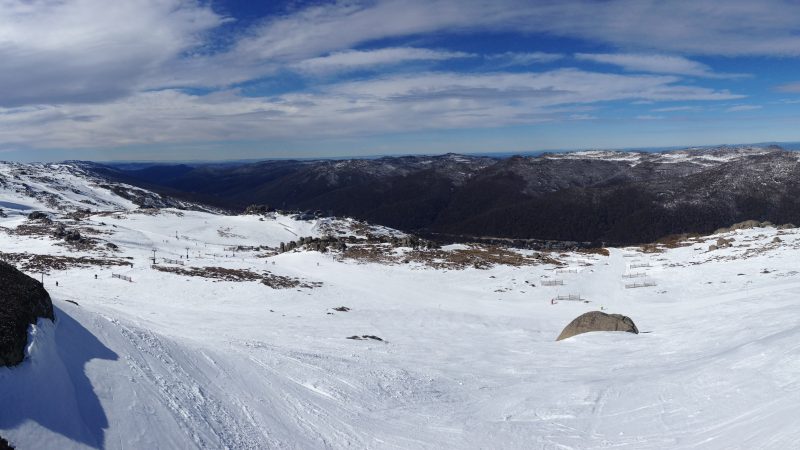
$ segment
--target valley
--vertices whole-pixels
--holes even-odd
[[[542,249],[555,242],[583,243],[587,246],[643,244],[674,234],[691,233],[708,234],[719,228],[749,219],[779,223],[800,223],[800,161],[797,153],[774,146],[724,146],[655,152],[589,151],[495,158],[454,154],[335,160],[281,160],[233,165],[185,165],[153,164],[109,166],[86,162],[81,169],[98,177],[134,185],[172,197],[213,205],[228,212],[239,213],[251,204],[262,204],[278,210],[304,211],[357,218],[450,243],[471,240],[490,242],[514,241],[515,245]]]

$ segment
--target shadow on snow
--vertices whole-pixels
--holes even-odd
[[[76,320],[60,308],[54,307],[56,316],[56,327],[40,326],[41,335],[37,337],[32,356],[15,368],[0,370],[0,429],[13,429],[29,420],[72,440],[96,448],[103,448],[105,431],[108,427],[108,419],[91,382],[86,374],[86,364],[94,359],[117,360],[119,356],[104,345]],[[51,339],[46,338],[48,333],[54,334]]]

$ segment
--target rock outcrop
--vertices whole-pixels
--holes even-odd
[[[20,363],[24,359],[27,342],[27,332],[29,325],[35,324],[38,318],[54,319],[53,307],[49,294],[39,282],[24,274],[5,262],[0,262],[0,366],[12,366]]]
[[[14,450],[14,446],[13,448],[4,438],[0,437],[0,450]]]
[[[592,311],[579,316],[567,325],[556,340],[559,341],[583,333],[599,331],[620,331],[638,334],[638,330],[632,319],[626,316],[618,314],[608,314],[598,311]]]
[[[270,212],[275,210],[267,205],[259,204],[250,205],[244,210],[243,215],[265,215]]]
[[[29,221],[30,220],[45,220],[45,221],[49,219],[48,215],[40,211],[36,211],[29,213],[27,217]]]
[[[775,227],[778,229],[788,229],[795,228],[794,224],[789,223],[776,226],[771,222],[767,221],[760,222],[755,220],[747,220],[742,222],[736,223],[728,227],[720,228],[716,230],[713,234],[727,233],[732,231],[756,228]]]

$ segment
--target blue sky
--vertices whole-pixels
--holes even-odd
[[[386,0],[327,2],[235,0],[194,1],[178,0],[0,0],[0,160],[166,160],[319,157],[452,152],[521,152],[554,149],[661,147],[800,140],[800,4],[786,0],[741,1],[571,0],[552,1]]]

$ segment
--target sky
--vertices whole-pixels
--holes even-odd
[[[324,157],[457,152],[463,153],[528,152],[541,150],[635,148],[800,141],[800,2],[785,0],[601,0],[369,0],[334,1],[220,0],[0,0],[0,160],[214,160]]]

